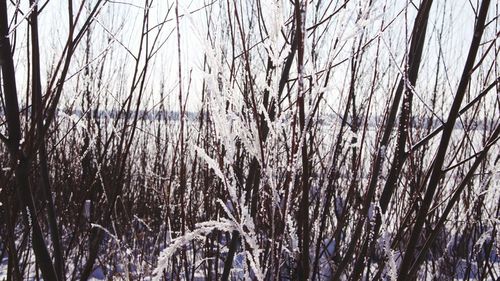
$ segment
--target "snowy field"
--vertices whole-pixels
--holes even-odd
[[[484,0],[347,0],[343,1],[209,0],[137,0],[0,1],[0,280],[184,280],[189,281],[286,280],[500,280],[500,7],[498,1]]]

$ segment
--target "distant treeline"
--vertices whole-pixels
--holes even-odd
[[[136,113],[134,112],[129,112],[128,114],[117,109],[111,110],[94,110],[91,112],[85,112],[79,109],[72,110],[59,110],[55,116],[68,115],[74,115],[80,118],[86,113],[90,113],[93,118],[107,118],[114,119],[118,118],[122,119],[129,118],[133,118]],[[179,119],[180,113],[174,110],[160,110],[155,109],[151,110],[138,110],[138,116],[140,120],[156,121],[167,120],[174,121]],[[461,122],[456,122],[454,126],[455,129],[462,129],[467,128],[476,130],[480,130],[491,127],[495,122],[497,120],[482,118],[478,118],[473,120],[464,120]],[[437,128],[445,123],[444,117],[441,121],[435,117],[431,118],[426,116],[414,116],[410,118],[410,123],[412,128]],[[339,123],[342,121],[340,116],[333,114],[323,114],[317,121],[319,125],[326,125],[334,123],[337,119]],[[370,129],[379,127],[384,121],[384,116],[379,115],[368,118],[367,124]],[[198,119],[200,112],[194,111],[186,111],[184,115],[187,121],[194,121]],[[352,118],[348,118],[347,122],[347,126],[352,127],[354,122]],[[357,119],[357,128],[365,121]],[[399,120],[395,120],[395,124],[399,124]],[[0,116],[3,118],[3,112]]]

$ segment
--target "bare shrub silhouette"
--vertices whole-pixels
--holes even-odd
[[[31,1],[0,1],[0,61],[1,65],[0,120],[0,279],[12,280],[452,280],[497,280],[500,276],[498,219],[500,215],[499,163],[500,111],[499,4],[491,1],[407,1],[385,0],[361,1],[263,1],[259,0],[211,1],[127,1],[93,0],[43,2]]]

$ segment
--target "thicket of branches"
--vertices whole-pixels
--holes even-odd
[[[213,0],[188,4],[183,1],[133,1],[85,0],[61,2],[0,0],[0,61],[1,65],[0,120],[0,242],[1,272],[7,280],[86,280],[90,278],[140,280],[441,280],[453,279],[496,280],[500,277],[500,235],[498,231],[500,212],[499,162],[500,108],[500,34],[499,3],[492,1],[439,1],[355,0],[335,1]]]

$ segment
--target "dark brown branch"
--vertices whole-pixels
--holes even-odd
[[[468,55],[454,100],[446,122],[444,126],[442,137],[433,164],[432,171],[422,204],[418,211],[416,220],[410,236],[399,272],[398,280],[401,281],[410,279],[409,270],[414,262],[414,252],[418,242],[425,221],[427,217],[427,213],[434,198],[434,194],[442,176],[442,168],[455,123],[459,116],[459,112],[461,104],[466,92],[471,76],[471,71],[474,66],[474,62],[477,54],[484,29],[484,26],[490,2],[490,0],[483,0],[481,5]]]

